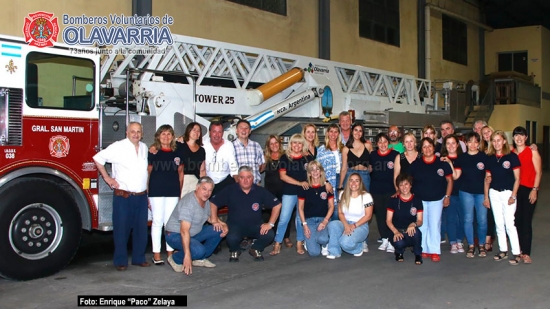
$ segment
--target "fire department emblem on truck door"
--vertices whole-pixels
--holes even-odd
[[[70,147],[69,139],[65,136],[57,135],[58,136],[53,136],[50,138],[49,147],[50,155],[54,157],[59,158],[65,157],[68,155]]]
[[[54,14],[40,11],[28,15],[25,19],[23,30],[25,37],[25,42],[32,46],[41,47],[49,47],[54,46],[54,44],[57,40],[59,29],[57,17],[53,18]]]

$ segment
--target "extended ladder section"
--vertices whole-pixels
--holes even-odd
[[[426,112],[426,105],[432,105],[432,90],[431,81],[408,75],[326,60],[246,46],[185,36],[173,35],[174,45],[160,47],[163,53],[144,55],[133,55],[134,46],[118,46],[119,52],[103,56],[101,68],[101,81],[115,89],[115,94],[121,98],[126,87],[127,70],[146,69],[151,71],[131,75],[130,100],[137,105],[136,109],[157,118],[158,123],[172,123],[174,112],[182,113],[187,117],[207,124],[207,119],[220,116],[230,117],[249,116],[249,120],[257,120],[270,111],[285,111],[277,116],[315,118],[320,119],[337,115],[340,111],[354,109],[357,118],[367,120],[369,114],[387,111],[417,113],[422,114]],[[306,104],[297,104],[290,106],[287,102],[298,99],[310,91],[315,93]]]

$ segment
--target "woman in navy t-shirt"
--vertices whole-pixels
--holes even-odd
[[[386,213],[391,197],[395,193],[394,182],[394,164],[395,158],[399,156],[398,152],[388,148],[389,142],[388,136],[384,133],[380,133],[376,137],[377,150],[371,153],[371,164],[372,168],[371,175],[371,192],[374,202],[374,211],[376,218],[379,233],[382,239],[382,243],[377,249],[393,254],[394,248],[390,242],[391,232],[386,224]]]
[[[488,154],[486,175],[491,177],[490,185],[485,181],[484,190],[484,206],[491,207],[494,217],[497,232],[499,248],[500,252],[494,256],[494,261],[500,261],[508,258],[508,249],[507,236],[509,238],[514,259],[510,260],[510,264],[515,265],[519,264],[521,254],[518,236],[515,224],[515,217],[517,193],[520,185],[520,162],[517,154],[511,152],[505,133],[501,130],[497,130],[492,134]]]
[[[449,163],[441,161],[434,153],[435,146],[433,139],[425,137],[421,140],[422,152],[422,158],[413,162],[409,168],[409,173],[413,178],[414,184],[413,193],[422,200],[424,212],[424,223],[420,229],[422,233],[422,239],[423,257],[430,258],[434,262],[440,262],[441,221],[442,209],[449,205],[453,185],[452,170]]]
[[[157,150],[156,154],[148,153],[148,170],[149,174],[148,189],[148,195],[152,213],[152,224],[151,231],[153,258],[152,260],[155,265],[163,265],[164,263],[160,256],[162,230],[179,200],[183,176],[183,165],[181,165],[182,159],[177,147],[173,128],[169,125],[161,125],[155,133],[155,143],[151,146]],[[172,256],[173,249],[166,243],[167,256]]]
[[[473,258],[475,253],[474,242],[474,210],[475,210],[477,225],[477,236],[479,241],[478,254],[479,257],[486,257],[487,253],[485,245],[487,230],[487,208],[483,206],[483,188],[485,180],[485,175],[487,155],[479,149],[481,139],[479,134],[472,131],[465,135],[468,152],[458,157],[454,164],[454,168],[457,176],[460,180],[459,196],[464,217],[464,230],[468,245],[468,249],[466,255],[467,258]]]
[[[422,234],[419,228],[423,223],[423,208],[422,201],[417,198],[411,193],[412,183],[412,176],[405,174],[400,174],[395,181],[399,189],[398,196],[391,198],[387,208],[386,223],[393,234],[390,240],[395,248],[395,257],[397,262],[403,262],[404,258],[403,254],[406,248],[412,245],[415,256],[415,265],[422,265]]]
[[[282,197],[282,206],[273,249],[270,255],[275,255],[280,253],[281,243],[282,242],[292,214],[298,201],[298,194],[299,190],[309,188],[306,169],[309,161],[305,138],[300,134],[293,134],[290,139],[286,154],[282,156],[279,162],[279,169],[280,177],[283,182]],[[297,243],[296,248],[298,254],[305,254],[303,243],[304,239],[304,235],[302,226],[298,216],[296,216]]]
[[[328,250],[327,245],[329,241],[329,235],[327,226],[333,213],[334,205],[334,198],[333,194],[327,192],[325,185],[326,180],[324,170],[321,164],[317,161],[311,161],[307,167],[307,174],[308,182],[310,186],[308,190],[302,189],[298,194],[298,209],[303,228],[308,254],[311,256],[328,255]]]

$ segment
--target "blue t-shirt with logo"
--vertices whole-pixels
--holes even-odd
[[[161,149],[156,154],[148,153],[148,163],[152,168],[149,179],[148,197],[180,197],[180,186],[178,168],[182,160],[178,150],[174,151]]]
[[[304,218],[323,217],[327,217],[328,213],[328,203],[330,199],[334,199],[334,195],[326,191],[326,187],[323,185],[318,186],[310,186],[308,190],[301,189],[298,194],[298,200],[304,200]]]
[[[440,200],[446,195],[447,181],[446,176],[452,176],[452,170],[448,162],[440,161],[439,157],[434,156],[433,161],[427,163],[423,157],[414,161],[409,168],[409,173],[413,178],[412,190],[417,197],[423,201],[435,201]]]
[[[515,179],[513,170],[520,168],[520,162],[518,156],[512,152],[506,155],[502,156],[490,155],[487,159],[487,170],[491,175],[491,179],[490,188],[497,190],[513,190]]]
[[[399,230],[403,230],[407,228],[410,224],[417,221],[417,213],[423,212],[423,206],[422,201],[413,194],[408,199],[404,199],[399,196],[391,198],[387,210],[393,213],[392,222],[395,227]]]
[[[281,203],[277,198],[266,189],[254,184],[251,188],[248,194],[243,191],[237,182],[226,187],[209,201],[214,204],[219,208],[227,204],[228,210],[228,214],[227,223],[230,229],[232,225],[247,226],[263,224],[262,211],[263,208],[270,209]]]
[[[390,151],[383,155],[379,151],[375,151],[371,152],[370,157],[370,163],[372,168],[372,172],[370,174],[371,179],[370,188],[370,193],[375,194],[391,194],[395,193],[394,178],[394,163],[396,158],[400,153],[394,150],[390,150]]]
[[[459,190],[472,194],[484,194],[484,185],[486,169],[486,164],[487,156],[484,152],[480,151],[477,154],[473,155],[467,153],[461,154],[454,163],[454,168],[461,171],[461,175],[459,179],[460,181],[458,187]],[[457,186],[456,181],[454,186]]]

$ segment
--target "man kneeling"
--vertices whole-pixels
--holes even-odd
[[[228,216],[227,223],[231,230],[227,235],[226,239],[230,252],[230,262],[238,262],[240,251],[240,246],[241,240],[245,237],[255,239],[248,253],[253,257],[255,261],[263,261],[262,251],[273,241],[275,235],[272,229],[280,211],[281,205],[280,201],[268,191],[264,188],[254,184],[254,178],[252,168],[245,166],[239,167],[238,178],[238,183],[228,186],[212,198],[211,204],[213,225],[216,230],[220,229],[219,224],[223,223],[218,218],[217,213],[218,207],[228,206]],[[271,216],[268,223],[263,223],[262,214],[262,205],[267,209],[272,209]]]
[[[167,243],[175,250],[173,255],[168,258],[168,262],[176,272],[183,272],[188,275],[192,273],[192,266],[201,267],[214,267],[217,266],[205,258],[210,256],[228,231],[227,225],[222,222],[218,222],[216,231],[212,225],[203,225],[207,221],[212,224],[211,211],[209,199],[214,187],[214,182],[210,177],[205,176],[200,178],[194,191],[187,193],[178,203],[165,226]]]

